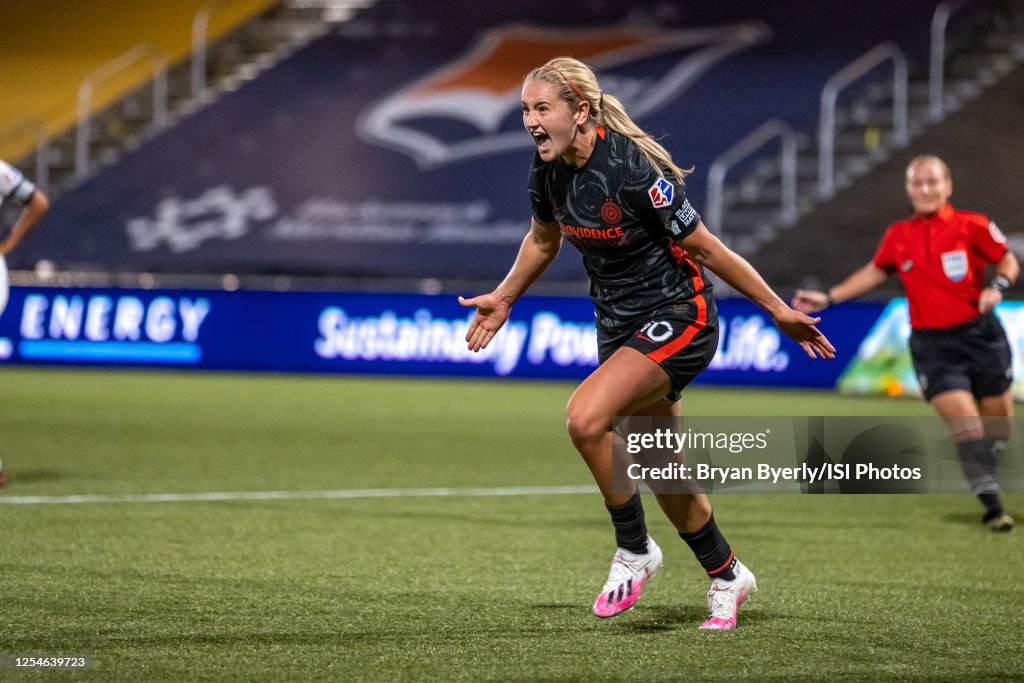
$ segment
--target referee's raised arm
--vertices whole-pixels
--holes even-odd
[[[834,304],[855,299],[879,286],[888,279],[889,273],[878,266],[872,261],[850,274],[841,282],[825,291],[797,289],[791,304],[793,308],[806,314],[818,312]]]

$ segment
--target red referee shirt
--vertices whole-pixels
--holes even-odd
[[[892,224],[887,230],[874,257],[874,265],[890,273],[898,272],[908,297],[911,326],[916,329],[948,328],[967,322],[979,315],[978,306],[986,264],[1000,262],[1007,250],[1006,240],[995,224],[982,214],[957,211],[948,202],[938,213],[929,216],[919,215]]]

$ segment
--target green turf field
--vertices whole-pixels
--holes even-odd
[[[993,535],[979,525],[981,507],[967,495],[872,496],[722,495],[714,498],[719,525],[758,578],[761,591],[745,606],[735,633],[698,633],[708,584],[695,560],[649,499],[649,527],[666,552],[665,564],[634,611],[603,622],[590,615],[590,604],[606,575],[614,544],[607,515],[597,493],[540,495],[204,500],[186,497],[166,501],[0,504],[0,654],[91,654],[95,669],[87,673],[53,672],[41,678],[113,680],[433,680],[880,679],[953,680],[1018,679],[1024,676],[1024,548],[1021,533]],[[1,455],[10,481],[0,498],[380,489],[587,486],[592,482],[564,432],[564,406],[573,386],[564,384],[28,370],[0,370]],[[686,398],[686,412],[705,415],[929,414],[923,401],[848,399],[828,393],[693,389]],[[1024,495],[1007,496],[1011,509],[1024,516]],[[0,670],[0,679],[27,680],[38,675]]]

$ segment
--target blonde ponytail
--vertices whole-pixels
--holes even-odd
[[[674,162],[669,152],[650,135],[644,131],[629,117],[620,101],[614,96],[607,94],[602,94],[603,107],[598,112],[597,121],[601,124],[612,130],[631,138],[654,168],[663,176],[666,169],[681,182],[691,173],[693,169],[683,169]]]
[[[602,92],[592,69],[579,60],[569,57],[557,57],[530,72],[524,82],[542,80],[558,87],[560,96],[574,112],[583,101],[587,101],[590,108],[590,116],[596,123],[632,139],[659,175],[664,176],[666,171],[682,182],[694,169],[683,169],[674,162],[669,152],[650,135],[644,131],[629,117],[620,101],[616,97]]]

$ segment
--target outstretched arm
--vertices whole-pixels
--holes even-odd
[[[769,314],[779,329],[799,344],[810,357],[833,358],[836,350],[823,334],[814,326],[820,319],[810,317],[789,307],[767,284],[750,263],[727,247],[700,222],[692,234],[679,241],[680,246],[729,285],[759,306]]]
[[[49,207],[49,200],[43,192],[37,189],[32,195],[7,237],[0,244],[0,255],[6,254],[14,249],[29,230],[33,228]]]
[[[512,306],[540,276],[557,255],[562,242],[558,223],[542,223],[532,218],[530,231],[525,237],[514,264],[501,284],[492,292],[467,299],[459,296],[459,302],[463,307],[476,307],[476,313],[470,323],[466,338],[469,350],[478,351],[486,347],[507,319]]]
[[[805,290],[797,289],[792,304],[795,309],[809,314],[820,311],[835,303],[839,303],[857,298],[885,282],[889,274],[876,266],[872,261],[850,274],[847,278],[827,291]]]

